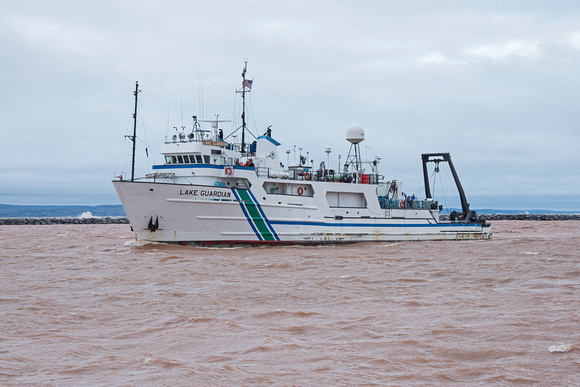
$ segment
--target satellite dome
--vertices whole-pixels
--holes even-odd
[[[353,144],[357,144],[363,141],[364,141],[365,132],[363,127],[361,125],[357,124],[352,124],[347,128],[346,133],[346,139]]]

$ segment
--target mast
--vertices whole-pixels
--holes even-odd
[[[245,132],[247,128],[245,118],[245,93],[251,91],[252,80],[246,80],[247,62],[246,60],[244,66],[242,73],[242,78],[243,78],[241,90],[236,91],[242,94],[242,113],[241,117],[242,119],[242,123],[241,130],[242,128],[241,147],[241,152],[244,153],[245,151]]]
[[[134,120],[134,127],[133,136],[129,138],[131,139],[133,143],[132,150],[132,160],[131,177],[131,181],[134,181],[135,158],[136,144],[136,136],[137,114],[137,106],[139,89],[138,88],[138,81],[136,81],[135,92],[134,91],[135,101],[134,112],[133,116]]]

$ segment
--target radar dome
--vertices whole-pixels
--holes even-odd
[[[346,139],[353,144],[357,144],[363,141],[364,141],[365,132],[363,127],[360,125],[356,124],[352,124],[347,128],[346,133]]]

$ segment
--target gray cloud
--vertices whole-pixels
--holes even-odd
[[[382,172],[389,178],[403,180],[409,192],[422,188],[419,154],[423,152],[451,151],[467,190],[478,197],[477,207],[487,206],[485,197],[527,195],[531,197],[576,196],[580,188],[578,112],[580,45],[580,8],[573,1],[456,2],[324,1],[319,2],[223,1],[107,1],[95,3],[60,1],[19,1],[8,5],[0,17],[0,86],[0,124],[3,142],[0,200],[18,202],[18,195],[38,195],[27,200],[41,200],[44,192],[54,201],[62,197],[73,204],[118,202],[109,181],[127,165],[126,141],[122,138],[131,129],[132,91],[136,79],[141,86],[143,144],[149,151],[149,161],[141,150],[140,169],[145,173],[166,134],[173,126],[190,125],[192,114],[231,119],[233,129],[238,123],[235,93],[244,59],[249,59],[249,77],[255,79],[251,100],[251,122],[258,134],[272,124],[276,138],[283,143],[281,151],[299,144],[309,149],[314,160],[325,161],[324,146],[332,146],[334,163],[349,150],[343,134],[347,126],[357,121],[368,131],[365,149],[369,156],[382,155]]]

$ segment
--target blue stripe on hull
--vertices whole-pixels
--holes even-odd
[[[442,223],[428,224],[401,224],[391,223],[387,224],[379,223],[339,223],[313,222],[291,221],[270,221],[271,224],[278,225],[286,225],[309,226],[317,226],[340,227],[368,227],[366,228],[379,227],[383,228],[386,227],[474,227],[483,228],[480,224],[470,223],[448,223],[440,224]]]

